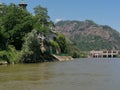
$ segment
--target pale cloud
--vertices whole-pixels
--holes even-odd
[[[56,23],[63,20],[64,19],[58,18],[55,20]]]

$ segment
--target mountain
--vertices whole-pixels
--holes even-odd
[[[105,25],[99,25],[95,23],[96,22],[89,20],[81,21],[77,21],[73,20],[75,21],[61,21],[57,23],[56,23],[55,27],[56,25],[55,29],[62,33],[70,39],[73,43],[74,44],[82,51],[99,50],[103,49],[114,50],[114,49],[116,50],[120,50],[120,33],[109,26]]]

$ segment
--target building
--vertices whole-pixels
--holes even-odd
[[[112,58],[117,57],[118,53],[118,51],[116,50],[104,50],[96,51],[92,50],[94,51],[90,51],[90,57],[97,58]]]
[[[23,0],[22,1],[19,5],[21,8],[26,9],[27,5]]]

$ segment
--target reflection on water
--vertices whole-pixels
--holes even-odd
[[[48,69],[49,65],[47,63],[43,63],[41,64],[28,64],[24,65],[26,64],[17,65],[13,65],[5,66],[0,68],[1,69],[0,72],[0,81],[4,82],[8,81],[6,82],[11,81],[31,81],[44,80],[50,78],[52,75],[50,71],[48,71],[49,67]]]
[[[77,59],[73,61],[63,62],[52,62],[48,63],[32,64],[24,64],[16,65],[0,66],[0,90],[43,90],[120,90],[120,77],[119,79],[120,73],[120,69],[119,71],[120,65],[120,60],[118,59]]]

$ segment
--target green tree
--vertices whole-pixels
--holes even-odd
[[[67,41],[64,35],[62,34],[58,34],[57,38],[57,42],[60,48],[61,52],[62,53],[67,53],[68,50]]]
[[[34,9],[35,17],[39,23],[43,25],[47,25],[48,24],[48,20],[51,18],[48,16],[48,13],[47,8],[44,8],[39,5],[40,6],[35,7]]]
[[[41,60],[41,56],[42,52],[40,48],[41,44],[42,43],[38,37],[38,33],[37,30],[32,30],[32,32],[28,33],[24,39],[25,39],[25,41],[23,45],[22,49],[21,53],[22,51],[21,58],[22,62],[28,62],[26,63],[35,62],[39,62]]]
[[[59,47],[58,43],[56,41],[52,40],[50,40],[50,44],[52,47],[52,53],[54,53],[54,54],[58,53]]]
[[[7,36],[5,32],[3,31],[5,31],[2,24],[3,18],[4,14],[5,16],[4,11],[5,5],[4,4],[0,4],[0,50],[2,50],[6,49]]]
[[[7,40],[7,39],[5,35],[2,31],[2,29],[0,29],[0,51],[3,50],[4,50],[8,47],[6,45],[8,44],[6,44]]]
[[[54,22],[50,21],[50,16],[49,18],[47,8],[42,7],[39,5],[40,6],[36,6],[34,9],[35,16],[34,17],[34,28],[38,30],[42,33],[45,34],[49,32],[51,27],[55,25],[52,23]]]
[[[23,41],[23,37],[24,37],[26,33],[30,32],[33,28],[32,18],[32,14],[31,16],[27,11],[22,9],[18,6],[14,4],[11,4],[7,6],[3,9],[6,10],[3,12],[6,12],[2,18],[1,27],[3,27],[4,33],[6,34],[7,38],[7,43],[15,46],[16,49],[20,50],[22,46]]]

